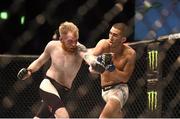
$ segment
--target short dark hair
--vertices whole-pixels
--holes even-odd
[[[115,23],[112,27],[116,28],[117,29],[122,31],[122,35],[125,36],[126,36],[127,29],[127,25],[123,23]]]

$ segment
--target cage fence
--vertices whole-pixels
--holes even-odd
[[[137,56],[135,68],[133,73],[128,83],[129,89],[130,94],[127,102],[123,108],[124,116],[128,118],[149,117],[180,117],[180,113],[179,111],[180,105],[179,101],[180,91],[179,93],[180,81],[179,77],[180,69],[179,67],[180,63],[180,43],[179,39],[175,39],[173,43],[169,40],[165,40],[160,42],[129,44],[136,50]],[[21,117],[26,118],[33,117],[38,110],[39,110],[41,99],[39,95],[39,87],[40,83],[44,77],[46,71],[48,67],[48,64],[44,65],[40,70],[32,75],[32,77],[24,81],[18,80],[16,76],[18,71],[23,67],[27,67],[31,62],[35,60],[38,56],[26,55],[28,56],[20,55],[1,55],[0,58],[0,99],[1,103],[0,108],[0,115],[2,119],[3,117],[10,118],[14,117],[17,118]],[[105,104],[101,96],[100,78],[89,73],[87,64],[84,61],[73,83],[69,102],[67,106],[68,111],[71,117],[77,118],[82,117],[97,118],[102,110]]]

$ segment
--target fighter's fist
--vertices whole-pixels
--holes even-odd
[[[105,66],[100,62],[96,60],[96,62],[95,62],[89,67],[93,68],[91,69],[99,73],[103,73],[105,70]]]
[[[18,72],[17,77],[18,79],[22,79],[23,80],[29,77],[30,76],[29,71],[25,68],[23,68]]]
[[[106,68],[104,69],[111,72],[115,70],[115,67],[112,60],[112,54],[110,53],[104,53],[104,54],[97,57],[97,61],[98,61]]]
[[[104,53],[104,54],[98,56],[97,59],[98,62],[102,62],[100,63],[103,64],[105,66],[109,65],[111,63],[112,59],[112,54],[108,53]]]
[[[104,68],[108,71],[111,72],[115,70],[115,65],[113,63],[108,65]]]

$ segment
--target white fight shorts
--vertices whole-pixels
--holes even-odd
[[[117,84],[110,86],[106,86],[102,88],[102,95],[103,99],[107,102],[108,100],[112,98],[118,100],[120,103],[121,105],[121,109],[122,108],[124,104],[125,104],[127,100],[129,95],[129,91],[128,86],[127,84]]]

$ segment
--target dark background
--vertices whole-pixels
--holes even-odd
[[[133,31],[128,38],[128,42],[132,42],[137,40],[152,39],[156,38],[161,35],[165,35],[179,32],[178,22],[180,6],[179,0],[159,0],[161,1],[151,0],[152,6],[148,7],[145,5],[144,0],[137,0],[136,5],[136,11],[135,8],[135,0],[128,0],[124,5],[124,10],[108,22],[102,33],[98,34],[95,38],[92,39],[92,31],[96,30],[97,26],[102,23],[105,14],[118,2],[127,0],[90,0],[88,2],[97,2],[94,6],[89,8],[90,10],[83,16],[78,16],[78,9],[84,5],[88,0],[5,0],[0,0],[0,11],[9,11],[9,20],[4,20],[0,19],[0,54],[22,54],[39,55],[43,50],[46,44],[51,40],[55,30],[57,29],[60,23],[66,20],[74,22],[80,28],[80,37],[79,41],[88,47],[94,47],[97,42],[102,38],[107,38],[109,29],[114,22],[123,22],[127,24],[132,20],[132,28],[136,23],[135,32]],[[144,45],[133,47],[137,52],[137,58],[135,70],[128,83],[129,84],[130,94],[128,101],[124,107],[126,113],[124,117],[136,117],[180,117],[179,109],[180,105],[178,98],[179,94],[179,74],[180,70],[179,66],[179,62],[176,61],[180,54],[180,44],[178,39],[174,44],[166,43],[159,50],[163,52],[164,58],[161,64],[162,74],[163,74],[159,84],[159,88],[162,88],[161,102],[158,102],[158,105],[161,105],[159,115],[153,115],[153,112],[146,114],[147,108],[147,99],[146,70],[148,60],[146,46]],[[33,117],[34,113],[38,110],[38,104],[40,100],[38,93],[40,83],[44,75],[44,70],[42,69],[34,75],[33,80],[27,81],[27,84],[17,80],[16,76],[21,67],[27,67],[35,58],[23,57],[19,57],[15,55],[3,56],[0,60],[0,99],[1,103],[0,108],[0,117]],[[73,106],[78,108],[71,113],[72,117],[98,117],[104,104],[100,94],[99,80],[92,80],[88,73],[87,65],[83,64],[74,82],[74,95],[72,95]],[[78,88],[82,86],[88,89],[87,95],[78,95],[74,97],[78,92]],[[44,23],[38,23],[36,22],[39,15],[44,15],[46,19]],[[144,19],[138,19],[135,17],[135,11],[143,14]],[[24,26],[20,24],[20,18],[23,14],[26,17]],[[158,19],[162,23],[162,27],[157,27],[155,23]],[[162,16],[165,14],[161,14],[163,10],[169,13],[168,16]],[[22,45],[16,45],[24,41],[24,40],[28,41]],[[149,34],[149,31],[154,31],[155,34]],[[52,1],[59,4],[51,5]],[[22,36],[28,31],[28,35]],[[135,23],[133,22],[135,18]]]
[[[4,10],[9,12],[9,16],[8,20],[0,20],[0,53],[3,54],[40,54],[43,50],[45,46],[51,39],[54,32],[58,27],[61,22],[67,21],[71,21],[75,23],[79,27],[80,31],[80,37],[79,42],[80,42],[89,47],[94,47],[97,42],[102,38],[108,38],[108,31],[112,24],[116,22],[122,22],[127,23],[131,17],[132,19],[134,15],[134,7],[135,5],[134,0],[128,0],[124,5],[124,10],[112,19],[108,24],[107,28],[105,28],[103,34],[102,32],[99,36],[93,40],[95,40],[94,44],[90,44],[86,45],[89,42],[87,41],[91,34],[90,34],[103,19],[104,14],[108,12],[115,4],[119,2],[118,0],[95,0],[97,3],[82,17],[80,18],[77,16],[78,8],[87,2],[86,0],[18,0],[12,1],[14,0],[0,0],[0,11],[4,11]],[[32,30],[33,34],[29,41],[16,51],[12,50],[13,45],[22,34],[27,30]],[[41,25],[34,23],[36,18],[39,14],[43,14],[47,16],[45,22]],[[25,17],[25,22],[22,26],[20,23],[20,18],[23,14]],[[59,3],[56,7],[51,8],[50,3],[53,1]],[[133,32],[129,37],[129,41],[133,41]],[[20,4],[18,8],[17,3],[19,1]]]

